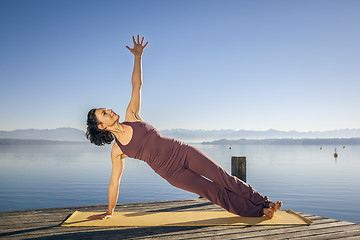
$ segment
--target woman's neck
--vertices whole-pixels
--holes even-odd
[[[111,132],[116,138],[120,137],[120,135],[123,135],[125,131],[125,129],[124,125],[118,122],[117,122],[112,126],[107,128],[106,130]]]

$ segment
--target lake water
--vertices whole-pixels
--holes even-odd
[[[224,145],[209,145],[193,144],[230,172],[231,156],[247,156],[247,182],[260,193],[268,196],[273,200],[283,200],[284,208],[331,218],[360,223],[360,145],[339,146],[325,146],[305,145],[233,145],[231,149]],[[99,147],[88,144],[75,144],[71,145],[0,145],[0,211],[12,210],[46,208],[104,204],[107,204],[107,189],[111,171],[110,147]],[[172,200],[197,198],[197,195],[173,187],[151,170],[144,162],[132,159],[126,159],[125,168],[120,187],[119,203]],[[335,147],[339,155],[336,160],[333,156]]]

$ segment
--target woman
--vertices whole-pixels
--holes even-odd
[[[257,192],[246,183],[228,174],[225,170],[199,150],[182,142],[162,136],[156,129],[142,120],[140,113],[142,78],[142,53],[148,42],[144,44],[144,37],[140,40],[138,34],[137,42],[133,36],[134,48],[127,47],[134,56],[134,66],[132,76],[132,92],[131,99],[126,111],[125,122],[119,123],[119,116],[111,110],[105,108],[93,109],[89,111],[87,123],[88,127],[86,135],[91,142],[97,145],[109,144],[116,139],[111,151],[112,171],[108,191],[108,210],[105,214],[94,215],[89,218],[94,219],[105,219],[111,217],[114,211],[118,197],[120,180],[124,167],[124,158],[129,157],[143,160],[158,174],[174,186],[197,194],[224,208],[228,211],[243,216],[256,217],[264,215],[271,218],[282,205],[280,201],[276,203],[270,201]]]

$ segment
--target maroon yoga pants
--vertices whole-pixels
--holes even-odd
[[[201,151],[191,146],[184,144],[181,150],[184,153],[182,158],[164,167],[156,169],[156,172],[168,181],[171,185],[197,194],[222,207],[230,212],[241,216],[250,217],[256,217],[264,215],[263,209],[269,207],[270,201],[252,188],[250,185],[231,175],[219,165],[208,157]]]

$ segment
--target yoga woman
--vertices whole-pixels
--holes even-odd
[[[272,219],[274,213],[281,207],[282,202],[271,202],[246,183],[229,174],[220,166],[199,150],[180,141],[162,136],[154,127],[143,121],[140,115],[142,76],[142,53],[148,42],[144,44],[144,37],[140,40],[138,34],[137,42],[133,36],[134,48],[127,47],[134,56],[134,66],[132,76],[132,93],[130,102],[126,110],[125,122],[119,123],[119,116],[111,110],[105,108],[91,109],[88,114],[86,135],[90,142],[99,145],[109,144],[116,139],[111,151],[112,171],[108,191],[108,210],[105,214],[94,215],[89,218],[94,219],[105,219],[111,217],[114,211],[118,197],[120,180],[124,167],[124,158],[128,157],[143,160],[158,174],[174,186],[195,193],[234,214],[249,217],[258,217],[264,215]]]

